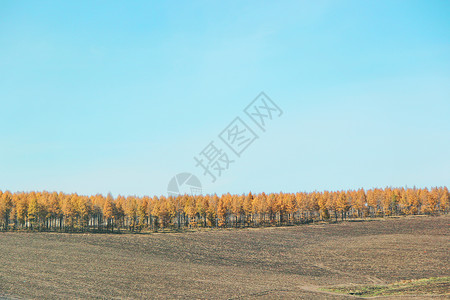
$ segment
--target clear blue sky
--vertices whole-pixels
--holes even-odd
[[[170,177],[181,172],[191,172],[199,177],[206,193],[279,192],[287,192],[394,186],[449,186],[450,177],[450,1],[423,1],[46,1],[0,1],[0,189],[15,191],[46,190],[89,194],[102,193],[148,195],[165,194]],[[265,133],[257,132],[259,137],[214,184],[195,165],[194,157],[213,140],[219,145],[218,135],[237,115],[247,122],[242,111],[262,90],[280,106],[285,114],[271,122]]]

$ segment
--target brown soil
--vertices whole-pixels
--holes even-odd
[[[184,298],[244,299],[252,298],[343,299],[356,297],[320,290],[320,287],[356,284],[387,284],[404,280],[448,276],[450,272],[450,215],[437,217],[410,217],[361,222],[348,222],[336,224],[310,225],[292,227],[234,230],[214,230],[189,233],[141,234],[71,234],[49,233],[0,233],[0,297],[13,298]]]

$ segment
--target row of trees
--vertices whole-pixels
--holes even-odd
[[[352,218],[381,217],[395,215],[432,214],[448,213],[450,209],[450,196],[447,187],[437,187],[430,189],[400,188],[371,189],[366,191],[362,189],[345,191],[301,193],[283,193],[235,195],[228,194],[220,195],[183,195],[176,197],[127,197],[119,196],[114,199],[112,195],[82,196],[75,194],[40,192],[20,193],[0,192],[0,230],[18,230],[25,229],[32,230],[73,231],[132,231],[151,230],[155,231],[167,228],[176,229],[199,227],[236,227],[282,225],[305,223],[318,220],[334,220]]]

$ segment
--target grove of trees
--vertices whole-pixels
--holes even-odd
[[[237,195],[226,194],[220,195],[182,195],[175,197],[152,197],[119,196],[115,198],[110,194],[105,197],[99,194],[94,196],[84,196],[73,194],[42,192],[14,193],[0,191],[0,230],[22,230],[80,232],[90,231],[94,232],[153,231],[168,229],[176,230],[188,228],[209,227],[249,227],[299,224],[323,220],[343,220],[353,218],[369,218],[399,215],[432,214],[444,214],[450,211],[450,195],[447,187],[436,187],[431,189],[403,188],[389,188],[381,189],[315,192],[255,194]]]

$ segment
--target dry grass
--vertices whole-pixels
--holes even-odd
[[[346,294],[349,295],[355,295],[363,297],[388,296],[413,295],[445,295],[450,296],[450,277],[433,277],[431,278],[427,278],[415,280],[408,280],[386,285],[375,285],[353,286],[344,287],[324,288],[321,290]]]
[[[368,222],[357,222],[264,229],[202,231],[189,233],[175,233],[131,235],[33,233],[0,233],[0,297],[47,298],[208,298],[228,299],[233,298],[260,298],[343,299],[356,296],[341,295],[332,291],[322,291],[322,287],[342,285],[386,285],[405,280],[449,276],[450,215],[437,217],[409,217]]]

